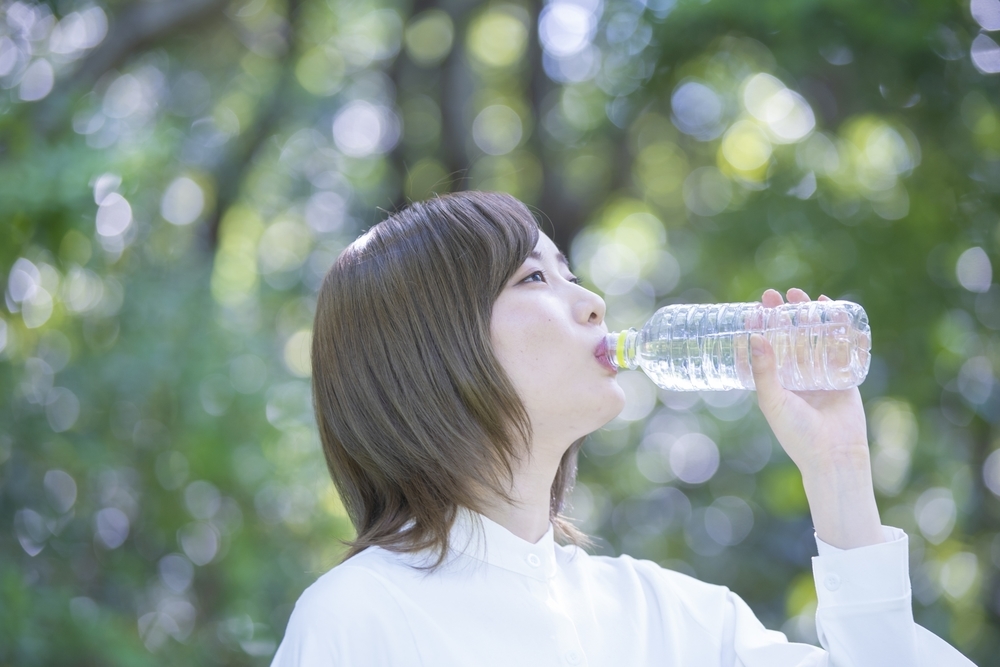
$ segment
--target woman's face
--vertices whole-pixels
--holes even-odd
[[[550,444],[558,457],[572,442],[601,427],[620,413],[624,406],[625,396],[615,378],[617,371],[601,362],[595,352],[608,330],[604,321],[605,304],[602,298],[578,284],[563,255],[545,234],[540,233],[532,255],[519,267],[494,304],[491,322],[491,337],[495,354],[511,380],[528,413],[534,436],[533,448]]]

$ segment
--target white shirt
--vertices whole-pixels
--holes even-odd
[[[428,563],[426,555],[400,554],[372,547],[327,572],[305,591],[296,604],[271,667],[371,666],[484,667],[546,666],[769,667],[814,666],[843,667],[945,667],[973,665],[961,653],[913,621],[909,583],[907,538],[900,529],[884,527],[887,543],[843,551],[817,540],[820,555],[812,560],[818,597],[817,628],[823,648],[788,642],[783,634],[765,628],[742,599],[728,590],[632,557],[591,556],[579,548],[555,545],[552,528],[535,544],[522,540],[488,518],[462,510],[452,530],[452,551],[443,567],[430,573],[411,566]]]

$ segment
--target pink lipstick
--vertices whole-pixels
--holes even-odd
[[[594,355],[600,364],[612,372],[617,373],[618,369],[617,364],[613,361],[617,340],[617,336],[609,334],[603,337],[595,348]]]

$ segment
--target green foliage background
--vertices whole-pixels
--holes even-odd
[[[874,343],[872,370],[863,386],[882,519],[909,532],[915,617],[982,665],[1000,664],[1000,388],[1000,293],[990,267],[1000,252],[1000,90],[990,21],[991,2],[892,1],[606,0],[602,3],[339,0],[1,1],[0,15],[0,379],[0,664],[267,664],[299,592],[339,559],[352,530],[325,472],[311,415],[307,354],[315,289],[340,249],[389,211],[437,192],[469,188],[507,190],[532,205],[588,286],[605,295],[611,329],[641,324],[661,304],[754,300],[769,286],[858,301],[870,316]],[[801,482],[746,392],[668,394],[635,373],[621,373],[630,402],[622,417],[589,438],[571,510],[605,553],[632,553],[734,588],[767,624],[800,641],[815,641],[810,557],[814,548]],[[672,453],[683,438],[715,474],[695,484]]]

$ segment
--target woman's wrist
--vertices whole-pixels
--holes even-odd
[[[866,450],[863,455],[856,453],[845,455],[836,460],[803,472],[803,483],[817,535],[821,540],[837,548],[848,549],[882,543],[884,539],[879,513],[875,498],[869,458]]]

